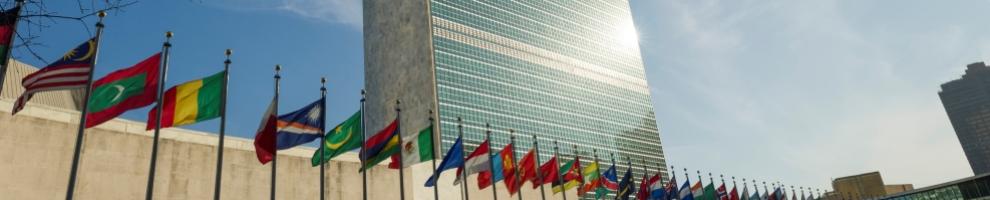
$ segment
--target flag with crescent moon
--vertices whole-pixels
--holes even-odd
[[[21,81],[24,91],[16,102],[11,114],[15,114],[24,108],[27,102],[32,98],[34,94],[40,92],[64,90],[70,90],[84,88],[90,79],[89,75],[93,67],[92,63],[96,53],[97,43],[96,38],[92,38],[63,55],[60,59],[37,71],[24,77]]]
[[[328,161],[337,156],[360,147],[362,143],[362,132],[363,130],[361,125],[362,119],[362,112],[359,110],[346,120],[335,127],[328,132],[322,142],[323,154],[324,155],[320,156],[320,151],[315,151],[311,160],[312,162],[312,166],[319,166],[320,163]]]
[[[151,104],[155,102],[157,96],[157,92],[161,59],[161,53],[155,53],[150,57],[131,67],[115,71],[94,82],[93,83],[89,101],[88,113],[87,114],[86,128],[93,127],[116,117],[129,110],[143,107]]]

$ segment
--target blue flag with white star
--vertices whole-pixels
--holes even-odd
[[[276,147],[280,150],[287,149],[310,142],[320,137],[325,123],[324,106],[325,102],[322,98],[300,109],[290,113],[278,116],[277,121],[277,134]]]

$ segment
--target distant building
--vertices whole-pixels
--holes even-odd
[[[953,126],[974,174],[981,174],[990,172],[990,69],[982,62],[968,64],[965,74],[961,78],[941,85],[940,97],[944,107]]]
[[[826,199],[833,200],[848,200],[871,199],[875,199],[883,197],[890,194],[901,192],[913,189],[913,185],[909,184],[903,184],[885,185],[885,184],[880,173],[876,171],[867,173],[843,177],[837,178],[832,181],[833,191],[826,195]]]
[[[947,200],[980,199],[990,199],[990,173],[987,173],[944,183],[936,185],[894,194],[888,196],[881,199],[885,200]]]

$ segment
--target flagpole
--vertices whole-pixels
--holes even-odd
[[[8,37],[7,46],[8,44],[4,57],[5,59],[0,67],[0,94],[2,91],[9,66],[9,60],[11,60],[10,56],[12,51],[12,47],[11,43],[13,43],[13,39],[16,34],[17,27],[20,17],[21,10],[25,0],[16,0],[16,5],[14,6],[18,9],[16,16],[12,25],[12,29],[11,36]]]
[[[731,177],[733,184],[733,189],[737,189],[737,183],[734,176]],[[738,193],[737,196],[738,198]]]
[[[396,117],[397,125],[396,129],[397,133],[399,147],[398,157],[399,167],[398,172],[399,170],[399,183],[400,199],[403,200],[405,199],[404,190],[403,183],[404,185],[403,158],[402,151],[404,146],[403,137],[401,129],[401,114],[400,101],[396,99],[396,105],[395,110],[397,115]]]
[[[643,178],[645,179],[641,180],[641,183],[645,182],[648,183],[650,178],[651,177],[647,174],[649,173],[647,166],[646,168],[647,163],[646,163],[645,159],[641,158],[641,161],[643,165],[644,174]],[[640,191],[643,191],[650,192],[649,188],[645,188],[645,187],[649,187],[649,185],[645,185],[641,184],[641,186],[645,186],[644,188],[640,188]],[[644,194],[643,193],[644,197],[648,197],[648,194]]]
[[[325,123],[326,121],[326,87],[325,85],[326,81],[326,77],[321,77],[321,89],[320,87],[321,95],[321,116],[320,133],[322,140],[320,141],[325,141],[326,137]],[[319,150],[320,162],[320,200],[325,200],[325,174],[326,170],[325,168],[326,162],[324,161],[325,145],[320,144]]]
[[[171,45],[170,40],[173,35],[172,31],[166,31],[166,40],[163,44],[163,53],[162,64],[160,68],[160,77],[158,81],[155,111],[156,115],[155,129],[153,135],[152,149],[150,161],[149,174],[147,183],[145,199],[147,200],[151,200],[153,196],[153,192],[155,176],[155,172],[157,163],[157,156],[161,125],[162,109],[162,100],[164,85],[166,81],[167,75],[169,52]]]
[[[95,70],[99,51],[99,46],[101,39],[104,26],[103,20],[106,15],[105,11],[100,10],[97,15],[99,18],[96,24],[96,40],[94,46],[94,51],[93,58],[91,62],[92,69],[88,73],[87,83],[84,89],[84,99],[79,121],[75,143],[67,190],[66,197],[67,200],[73,200],[78,168],[81,154],[81,149],[85,131],[86,117],[88,113],[89,99],[92,88],[92,84],[93,74]]]
[[[466,200],[470,199],[469,198],[469,193],[467,185],[467,178],[466,174],[467,169],[465,168],[466,162],[465,158],[462,155],[461,158],[462,160],[460,168],[462,169],[460,174],[459,175],[462,179],[462,198]],[[458,117],[457,119],[458,123],[458,138],[462,140],[464,143],[463,132],[462,118]],[[461,145],[462,151],[464,151],[464,145]]]
[[[554,159],[558,169],[558,171],[553,173],[556,175],[556,180],[560,182],[560,186],[562,191],[561,193],[563,197],[563,200],[567,200],[566,193],[563,189],[564,187],[564,181],[562,177],[559,172],[560,165],[559,160],[560,159]],[[554,149],[554,158],[559,158],[559,156],[558,151],[559,147],[556,140],[553,141],[554,146],[553,151]]]
[[[624,189],[620,187],[619,190],[620,190],[617,194],[616,199],[624,199],[620,197],[620,195],[627,198],[629,194],[624,194],[623,190]],[[631,158],[627,156],[627,171],[631,171],[633,168],[631,161]],[[630,177],[630,181],[627,186],[626,188],[627,190],[630,186],[635,185],[634,181],[635,180]],[[628,175],[635,176],[631,174],[630,174]],[[625,179],[625,177],[622,178]],[[632,192],[631,190],[630,193]]]
[[[222,170],[224,146],[225,131],[226,121],[226,108],[228,87],[229,77],[229,66],[232,62],[231,63],[230,57],[232,53],[231,49],[226,49],[225,53],[226,59],[224,62],[224,75],[221,100],[222,102],[220,109],[220,125],[217,155],[217,157],[214,190],[214,200],[220,200],[221,185],[222,179]]]
[[[543,175],[541,171],[541,167],[542,163],[540,159],[540,154],[538,142],[538,138],[537,138],[536,134],[533,134],[533,145],[535,152],[536,156],[535,154],[536,164],[535,171],[537,175],[537,179],[539,180],[539,184],[541,197],[541,200],[546,200],[544,185],[544,180]]]
[[[579,177],[581,177],[580,182],[580,184],[576,192],[576,196],[580,199],[582,195],[580,195],[580,191],[583,186],[584,186],[585,182],[584,177],[583,179],[582,169],[579,167],[576,168]],[[579,153],[577,149],[577,145],[573,143],[572,147],[572,151],[576,159],[575,160],[579,161],[578,157]],[[576,165],[580,165],[580,162],[575,162]],[[564,193],[566,194],[566,189]]]
[[[494,150],[492,143],[490,139],[491,132],[489,123],[486,123],[486,141],[488,141],[490,146],[489,147],[488,155],[489,159],[490,167],[490,172],[494,172],[495,167],[495,163],[491,161],[492,154]],[[494,173],[492,173],[490,180],[492,188],[493,200],[498,200],[496,186],[497,185],[494,180]],[[466,182],[466,176],[465,178],[465,184]]]
[[[431,160],[432,170],[437,170],[436,162],[436,158],[437,146],[435,141],[440,138],[438,137],[436,130],[431,128],[431,136],[430,143],[432,148],[431,149],[431,155],[432,159]],[[436,125],[434,119],[434,114],[432,110],[429,110],[429,115],[428,119],[430,124],[430,126],[434,126],[437,129],[439,129],[439,125],[435,126]],[[434,198],[435,200],[439,200],[438,186],[435,185],[433,188],[434,192]]]
[[[512,155],[512,160],[514,171],[515,181],[514,185],[517,193],[518,200],[522,200],[521,187],[522,183],[526,182],[522,180],[521,180],[519,175],[520,169],[518,164],[516,160],[515,160],[517,156],[515,150],[514,140],[515,138],[513,129],[509,129],[510,137],[510,146],[512,147],[511,151]],[[512,195],[510,192],[510,196]]]
[[[598,164],[597,149],[593,149],[593,161],[596,165]],[[581,172],[582,177],[584,176],[583,171],[582,169],[582,174]],[[585,193],[586,193],[591,191],[585,191]],[[598,174],[600,176],[601,176],[599,172]],[[599,167],[601,166],[597,166],[595,167]]]
[[[360,101],[361,103],[361,113],[362,117],[361,119],[362,135],[362,139],[360,153],[359,155],[364,155],[366,150],[366,146],[365,144],[367,139],[366,135],[365,118],[366,91],[362,88],[361,93],[362,97]],[[368,200],[367,187],[367,170],[359,170],[362,175],[362,194],[363,200]],[[359,156],[360,163],[362,168],[365,166],[365,160],[363,156]]]
[[[272,161],[270,186],[270,199],[275,200],[276,198],[277,162],[277,146],[273,153],[271,162]],[[280,88],[280,78],[281,78],[280,74],[281,66],[276,63],[275,70],[274,80],[275,82],[275,86],[274,90],[275,90],[274,98],[275,104],[273,113],[277,116],[278,105]],[[277,144],[277,135],[276,139],[275,143]]]

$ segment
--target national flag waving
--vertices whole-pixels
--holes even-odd
[[[745,184],[744,187],[744,188],[741,194],[740,199],[743,200],[750,200],[750,198],[748,188]]]
[[[663,195],[651,195],[651,199],[660,200],[670,200],[679,198],[678,193],[679,195],[679,191],[677,187],[677,183],[676,176],[672,174],[671,179],[665,184],[664,189]]]
[[[692,194],[694,199],[699,200],[708,200],[704,198],[703,199],[704,193],[704,188],[702,184],[702,182],[699,177],[699,180],[693,185],[690,188]]]
[[[405,144],[403,144],[401,154],[403,161],[402,160],[403,167],[408,167],[412,165],[431,160],[434,158],[433,134],[433,125],[431,124],[415,135],[407,137],[402,140]],[[388,167],[392,169],[399,169],[398,163],[399,155],[396,154],[391,156],[391,162]]]
[[[646,200],[647,196],[648,198],[650,194],[650,179],[644,171],[644,175],[641,180],[639,190],[636,196],[636,200]]]
[[[556,156],[555,156],[540,166],[540,171],[541,175],[538,183],[534,182],[533,189],[537,188],[540,185],[548,183],[552,183],[558,180],[559,172],[559,167]]]
[[[710,183],[704,187],[703,192],[703,200],[718,200],[716,190],[713,182]]]
[[[575,157],[575,159],[567,163],[560,168],[559,171],[563,180],[560,180],[553,182],[553,193],[557,193],[565,191],[581,185],[581,182],[583,182],[582,178],[579,172],[580,166],[580,162],[579,157]]]
[[[679,200],[694,200],[690,184],[690,182],[689,178],[684,178],[686,179],[684,183],[681,187],[678,193],[677,198]]]
[[[582,169],[582,176],[583,180],[586,180],[584,184],[578,191],[578,196],[582,196],[588,192],[598,188],[600,184],[600,173],[598,165],[598,162],[593,162]]]
[[[665,188],[661,181],[661,175],[658,173],[653,176],[650,179],[649,186],[649,190],[650,188],[649,194],[646,199],[660,199],[660,197],[664,196],[665,190],[664,191]]]
[[[520,177],[518,184],[521,187],[526,181],[530,181],[534,187],[539,186],[539,176],[536,171],[537,167],[536,158],[536,154],[535,149],[531,149],[520,161],[518,165]]]
[[[601,183],[604,187],[610,190],[617,191],[619,188],[618,183],[618,179],[616,169],[614,165],[613,165],[602,174],[602,178]]]
[[[501,152],[498,156],[501,157],[502,163],[503,173],[505,180],[504,182],[510,194],[510,196],[516,193],[519,189],[518,180],[516,180],[515,169],[514,148],[512,142],[503,148]]]
[[[735,186],[734,186],[732,190],[729,193],[729,200],[740,200],[740,197],[738,192]]]
[[[363,141],[362,134],[363,133],[362,122],[363,112],[360,110],[328,132],[322,142],[322,156],[319,155],[321,151],[315,151],[311,161],[313,166],[318,166],[322,163],[328,161],[337,156],[349,151],[360,148]]]
[[[200,122],[220,117],[220,108],[223,103],[221,99],[225,72],[220,72],[202,79],[195,80],[180,84],[169,89],[165,92],[162,101],[161,128],[163,128],[186,125]],[[157,108],[152,108],[148,114],[148,121],[146,124],[146,130],[150,130],[155,128],[157,115]]]
[[[131,67],[115,71],[92,83],[91,93],[89,99],[86,126],[87,129],[112,119],[129,110],[146,106],[152,104],[156,100],[159,78],[159,71],[162,53],[155,53],[155,54]]]
[[[263,116],[255,137],[253,142],[258,160],[263,164],[270,162],[273,158],[276,148],[275,144],[277,128],[277,119],[275,111],[277,107],[276,101],[274,97]]]
[[[438,168],[434,171],[433,175],[429,178],[425,184],[425,187],[434,187],[436,184],[437,179],[438,179],[442,172],[447,170],[457,168],[464,164],[464,158],[463,143],[462,138],[459,137],[446,153]]]
[[[92,38],[66,53],[58,60],[39,70],[24,77],[21,83],[25,90],[15,103],[12,110],[12,114],[19,112],[34,95],[39,92],[76,89],[81,88],[85,88],[89,80],[90,73],[93,69],[92,63],[96,53],[97,43],[96,38]]]
[[[633,175],[631,169],[627,169],[622,179],[619,183],[619,190],[617,191],[617,195],[616,199],[624,200],[628,200],[629,195],[633,194],[635,190],[635,188],[632,177]]]
[[[399,141],[399,120],[393,120],[389,125],[382,130],[365,141],[365,149],[360,156],[361,159],[365,161],[365,165],[359,171],[363,171],[368,169],[389,158],[394,154],[399,153],[400,148]]]
[[[506,174],[504,171],[505,168],[503,167],[504,163],[503,159],[501,152],[491,155],[490,160],[494,168],[488,171],[484,171],[480,172],[477,178],[478,185],[479,189],[484,189],[491,185],[499,182],[505,179]]]
[[[461,181],[465,180],[466,176],[473,174],[491,170],[490,159],[489,154],[490,148],[489,141],[487,140],[478,145],[479,146],[465,159],[465,163],[463,168],[458,168],[457,173],[458,175],[454,183],[456,185],[460,184]]]
[[[726,187],[724,183],[723,182],[716,190],[716,199],[719,200],[729,200],[729,196],[726,190]]]
[[[15,6],[15,7],[0,13],[0,60],[3,60],[0,64],[7,65],[9,57],[9,52],[12,46],[15,31],[18,17],[20,12],[20,6]],[[0,74],[1,76],[5,74]]]
[[[279,116],[277,120],[277,125],[278,129],[275,143],[278,150],[288,149],[296,146],[310,142],[320,137],[325,124],[324,113],[324,99],[322,98],[302,108],[293,112]]]

